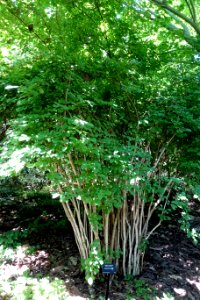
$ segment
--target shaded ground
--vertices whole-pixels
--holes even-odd
[[[168,224],[168,227],[164,226],[155,234],[151,242],[150,248],[148,252],[147,260],[145,264],[144,271],[141,277],[145,279],[150,285],[156,287],[161,295],[163,291],[168,292],[173,295],[175,299],[188,299],[195,300],[200,299],[200,247],[193,244],[185,237],[184,233],[179,230],[177,226]]]
[[[62,278],[69,293],[69,294],[78,297],[72,299],[89,299],[89,294],[88,287],[80,270],[80,264],[78,252],[70,226],[64,217],[62,209],[53,202],[49,202],[45,195],[40,198],[31,197],[27,200],[20,201],[12,200],[0,202],[0,243],[8,248],[17,248],[20,242],[21,248],[14,257],[5,261],[0,266],[1,275],[10,280],[16,280],[17,276],[27,271],[31,277],[42,278],[46,276],[50,278]],[[110,295],[110,299],[156,299],[152,297],[146,298],[143,296],[150,292],[143,283],[143,279],[150,288],[151,295],[156,287],[155,295],[162,297],[164,293],[170,293],[176,299],[181,299],[196,300],[200,299],[200,246],[195,246],[178,228],[176,222],[163,225],[153,236],[150,242],[150,247],[146,255],[144,270],[141,276],[137,279],[142,285],[136,288],[134,282],[130,279],[125,281],[115,276],[112,281]],[[94,299],[98,299],[105,294],[105,284],[103,276],[100,276],[91,292],[94,294]],[[6,299],[1,294],[0,299]],[[128,294],[131,294],[132,298],[128,298]],[[197,207],[195,210],[197,216]]]

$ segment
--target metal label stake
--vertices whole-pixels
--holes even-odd
[[[107,276],[107,280],[106,291],[105,299],[108,300],[109,296],[109,292],[110,280],[110,275],[112,275],[116,273],[116,265],[114,264],[108,263],[110,264],[104,264],[102,267],[102,273],[106,275]]]

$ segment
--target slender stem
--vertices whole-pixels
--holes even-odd
[[[104,241],[106,253],[107,256],[108,254],[108,246],[109,230],[109,214],[104,214]]]
[[[127,247],[126,249],[127,241],[127,237],[126,226],[127,210],[127,202],[126,197],[123,204],[122,213],[122,229],[123,239],[122,237],[123,243],[123,272],[125,276],[127,272],[126,267],[126,255]],[[126,192],[123,193],[126,195]]]
[[[80,233],[80,231],[77,225],[76,221],[70,208],[68,203],[66,203],[62,202],[62,205],[66,214],[66,215],[72,226],[74,233],[74,234],[76,241],[77,247],[78,245],[79,252],[82,258],[87,258],[88,256],[88,252],[84,242]]]
[[[161,225],[161,221],[159,221],[159,223],[155,226],[154,227],[147,235],[145,238],[145,240],[148,240],[149,238],[156,229]]]
[[[111,248],[113,251],[114,247],[114,243],[116,235],[116,230],[119,219],[120,211],[120,209],[118,209],[117,214],[116,214],[114,223],[112,232],[111,243]]]

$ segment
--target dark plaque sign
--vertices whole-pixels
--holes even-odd
[[[116,273],[116,265],[111,263],[106,263],[108,264],[103,264],[102,267],[102,273],[106,275],[107,279],[106,293],[105,298],[107,300],[108,300],[109,294],[110,278],[110,276]]]
[[[116,265],[114,264],[109,263],[107,264],[103,264],[102,267],[102,273],[105,274],[115,274],[116,272]]]

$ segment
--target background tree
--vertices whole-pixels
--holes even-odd
[[[162,0],[150,0],[148,1],[134,1],[134,8],[140,15],[144,16],[153,22],[158,22],[159,26],[167,29],[183,39],[197,51],[200,52],[200,21],[199,19],[200,7],[196,1],[190,0],[168,1]]]

